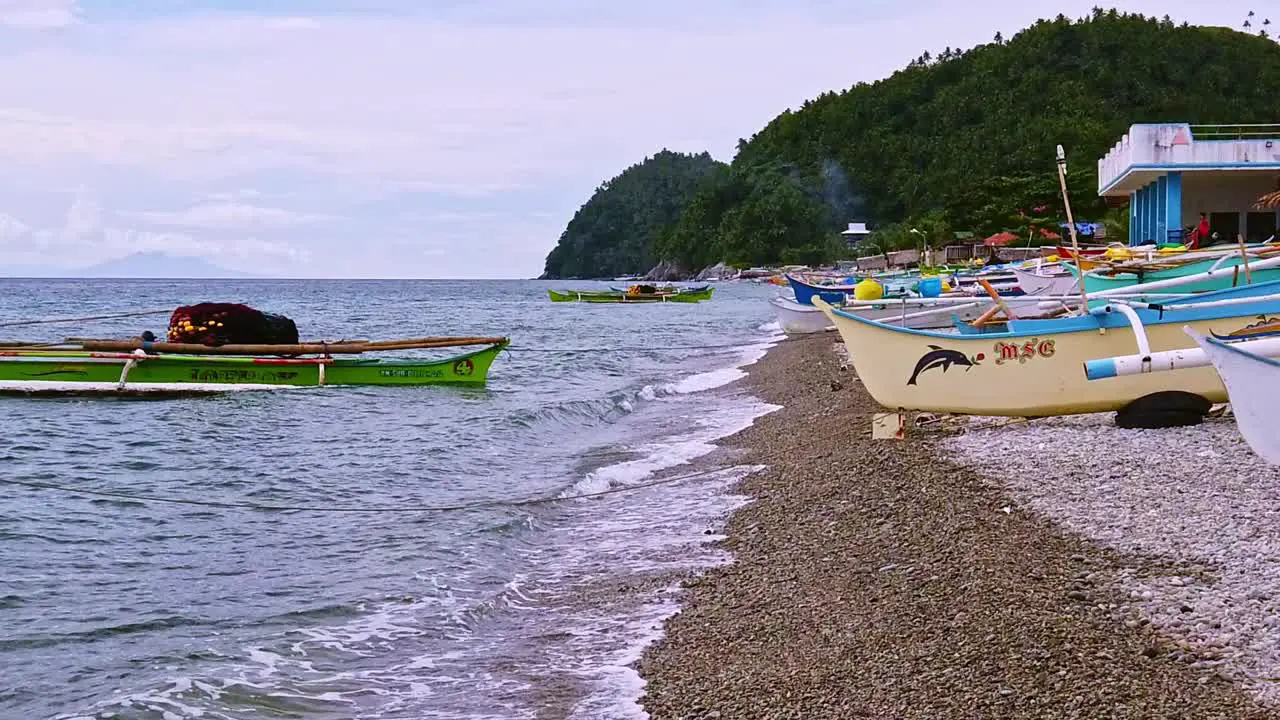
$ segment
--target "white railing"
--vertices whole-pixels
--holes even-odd
[[[1098,193],[1124,175],[1133,165],[1154,164],[1167,165],[1196,164],[1280,163],[1280,124],[1230,125],[1193,125],[1192,124],[1132,125],[1129,130],[1098,163]]]

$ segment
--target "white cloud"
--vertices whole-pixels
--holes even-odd
[[[266,25],[271,28],[285,30],[309,30],[321,28],[321,24],[316,18],[302,17],[281,17],[279,18],[270,18],[266,20]]]
[[[79,22],[79,8],[76,0],[0,0],[0,26],[29,29],[42,29],[68,27]]]
[[[235,202],[220,202],[196,205],[180,211],[153,211],[120,213],[149,224],[196,228],[226,229],[279,228],[320,222],[333,219],[326,215],[294,212],[282,209]]]
[[[32,228],[20,220],[8,214],[0,213],[0,245],[7,245],[23,239],[30,233]]]
[[[63,231],[66,236],[73,238],[82,238],[87,237],[103,229],[103,215],[101,203],[85,188],[81,188],[76,194],[74,199],[66,214]]]

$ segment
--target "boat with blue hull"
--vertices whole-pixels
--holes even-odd
[[[813,285],[790,274],[786,274],[785,277],[793,292],[796,302],[802,305],[813,305],[812,299],[816,296],[831,304],[840,304],[844,302],[847,296],[852,296],[855,291],[855,284],[827,285]]]

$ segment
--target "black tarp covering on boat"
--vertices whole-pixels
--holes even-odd
[[[243,304],[227,303],[201,303],[177,308],[171,316],[166,338],[170,342],[192,343],[213,346],[228,344],[295,344],[299,342],[298,330],[294,321],[285,316],[263,312]]]

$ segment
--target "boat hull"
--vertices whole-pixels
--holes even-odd
[[[1271,464],[1280,464],[1280,426],[1275,417],[1280,404],[1280,364],[1277,360],[1242,350],[1214,338],[1197,334],[1192,337],[1201,348],[1225,386],[1240,433],[1254,452]]]
[[[1200,395],[1213,402],[1226,402],[1227,393],[1216,373],[1209,366],[1089,382],[1083,369],[1087,360],[1133,353],[1137,346],[1135,335],[1122,316],[1112,313],[1055,321],[1024,321],[1033,329],[999,333],[968,335],[896,329],[858,318],[820,303],[840,333],[859,378],[873,398],[885,408],[980,415],[1033,417],[1113,411],[1140,397],[1163,390],[1178,389]],[[1224,335],[1239,331],[1256,318],[1256,313],[1280,314],[1280,301],[1272,301],[1232,312],[1189,311],[1161,320],[1153,310],[1143,314],[1152,351],[1193,347],[1193,341],[1181,329],[1184,323],[1202,333]]]
[[[822,332],[831,326],[831,322],[820,309],[812,305],[802,305],[792,300],[784,298],[773,298],[771,302],[780,326],[783,331],[788,334],[805,334]]]
[[[1106,247],[1081,247],[1079,254],[1083,257],[1095,257],[1104,255],[1107,249]],[[1075,257],[1075,253],[1072,248],[1061,246],[1056,246],[1056,253],[1060,258],[1071,259]]]
[[[122,353],[55,353],[45,354],[0,352],[0,391],[10,393],[83,392],[212,392],[322,386],[414,386],[438,384],[484,386],[491,364],[506,344],[440,359],[413,359],[337,358],[328,363],[259,357],[213,357],[182,355],[153,355],[137,362],[124,374],[129,355]]]
[[[1078,294],[1078,283],[1075,275],[1069,272],[1042,275],[1027,269],[1015,268],[1013,272],[1019,286],[1026,295],[1058,297]]]
[[[855,288],[854,284],[841,285],[819,286],[807,283],[788,274],[784,276],[791,288],[798,304],[811,306],[814,297],[820,297],[828,303],[842,303],[845,299],[854,297]]]

